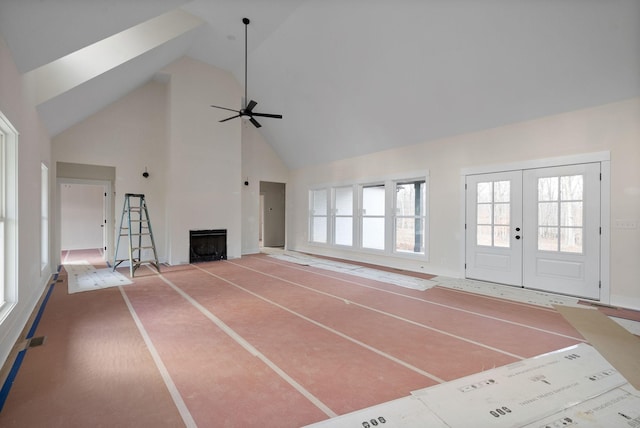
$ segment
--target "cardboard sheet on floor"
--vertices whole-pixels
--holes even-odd
[[[413,396],[410,396],[395,400],[358,411],[306,426],[305,428],[348,427],[372,428],[377,427],[394,428],[417,427],[442,428],[449,428],[446,424],[439,419],[426,407],[422,401]]]
[[[624,328],[596,309],[575,307],[553,306],[557,311],[582,334],[585,339],[613,366],[628,380],[631,385],[640,391],[640,338],[630,333]]]
[[[623,376],[592,347],[586,344],[580,344],[565,349],[466,377],[412,393],[422,400],[429,409],[450,427],[469,427],[469,421],[474,421],[474,426],[490,427],[494,428],[519,427],[553,415],[578,404],[599,396],[627,384]]]
[[[466,428],[470,425],[495,428],[518,427],[540,428],[560,426],[600,427],[607,426],[640,426],[640,393],[593,347],[587,344],[581,344],[413,392],[412,396],[392,401],[314,424],[308,427],[372,427],[376,426],[395,427],[431,427]]]
[[[68,293],[71,294],[81,292],[90,291],[118,286],[131,284],[133,282],[118,272],[114,271],[110,268],[105,268],[97,269],[93,266],[87,263],[75,263],[73,264],[65,264],[64,267],[68,275]]]
[[[522,428],[544,428],[567,427],[571,426],[583,428],[622,427],[640,427],[640,396],[636,395],[637,391],[634,391],[633,387],[627,386],[611,391],[558,413],[528,425]]]

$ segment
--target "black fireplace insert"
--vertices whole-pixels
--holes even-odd
[[[227,259],[226,229],[216,229],[212,230],[190,230],[190,251],[189,262],[194,263]]]

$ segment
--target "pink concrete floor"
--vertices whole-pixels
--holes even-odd
[[[172,427],[181,425],[247,427],[297,427],[405,396],[416,390],[581,342],[583,338],[554,310],[439,288],[416,291],[368,279],[291,264],[262,254],[233,260],[164,268],[160,276],[153,269],[139,268],[132,285],[70,295],[66,291],[66,282],[57,283],[35,335],[47,337],[44,345],[29,349],[0,416],[0,426],[14,427],[103,426]],[[66,259],[84,257],[99,262],[95,254],[71,252]]]

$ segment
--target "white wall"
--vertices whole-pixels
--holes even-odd
[[[18,72],[14,61],[4,40],[0,37],[0,110],[19,132],[18,151],[18,263],[17,271],[18,281],[18,302],[0,326],[0,363],[4,362],[50,278],[54,265],[51,261],[43,270],[40,263],[41,163],[47,165],[50,175],[49,219],[55,221],[54,213],[51,209],[54,200],[53,171],[50,155],[49,137],[38,117],[36,110],[27,96],[28,90],[24,87],[22,77]],[[53,253],[53,243],[49,250],[50,258]]]
[[[256,129],[250,122],[243,120],[242,129],[242,237],[242,254],[259,253],[260,215],[260,181],[284,183],[288,182],[288,169],[270,146],[265,141]],[[249,182],[248,186],[243,185],[245,180]]]
[[[342,257],[435,274],[462,277],[463,235],[461,169],[466,168],[605,151],[610,151],[611,157],[611,259],[611,304],[640,308],[640,262],[640,229],[621,229],[615,227],[615,219],[640,219],[640,98],[515,124],[508,126],[423,143],[403,148],[291,171],[288,188],[288,248],[303,251]],[[429,261],[412,261],[351,251],[342,251],[307,244],[308,201],[308,189],[316,185],[371,179],[416,170],[430,170],[429,221],[430,222]]]
[[[217,122],[228,113],[210,108],[211,103],[232,107],[240,105],[241,91],[231,74],[197,61],[184,57],[164,68],[162,82],[151,81],[94,115],[55,137],[53,143],[53,155],[56,161],[112,166],[116,167],[114,221],[119,222],[124,193],[144,193],[148,208],[160,261],[175,264],[189,263],[189,229],[227,229],[227,253],[229,258],[239,257],[241,253],[241,125],[240,120],[222,123]],[[148,179],[141,176],[146,167],[150,175]]]
[[[166,242],[162,227],[159,232],[155,229],[165,223],[165,212],[166,148],[165,107],[167,100],[167,84],[152,81],[130,93],[101,111],[54,137],[52,141],[52,155],[54,162],[58,162],[115,167],[116,173],[114,189],[115,195],[111,218],[116,234],[124,201],[124,193],[144,193],[146,199],[160,260],[166,260]],[[146,166],[150,175],[148,179],[141,176]],[[125,253],[120,252],[119,258],[123,258],[127,251],[125,246]]]
[[[241,89],[230,73],[185,57],[168,66],[164,71],[170,75],[169,124],[168,138],[166,197],[167,226],[170,264],[189,263],[189,230],[206,229],[227,229],[227,258],[241,257],[241,120],[219,123],[220,119],[230,116],[230,112],[212,108],[211,104],[240,108]]]

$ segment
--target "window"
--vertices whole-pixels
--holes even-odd
[[[5,247],[6,249],[5,240],[5,227],[6,221],[5,204],[5,184],[6,180],[5,178],[6,172],[5,157],[6,159],[5,150],[5,134],[0,129],[0,165],[2,168],[0,172],[0,309],[5,303]]]
[[[361,244],[363,248],[381,250],[385,250],[385,205],[385,184],[380,184],[376,185],[362,186],[362,216],[361,239]]]
[[[425,180],[418,180],[414,181],[395,182],[395,246],[394,250],[397,252],[420,254],[425,254],[426,202],[426,184]]]
[[[6,118],[0,112],[0,322],[4,319],[16,302],[17,296],[17,162],[17,146],[18,136],[17,132]]]
[[[583,175],[573,175],[571,176],[561,176],[538,178],[538,250],[573,253],[583,253],[583,202],[584,196]]]
[[[334,189],[334,242],[336,245],[353,246],[353,196],[354,194],[352,185],[348,187],[339,187]]]
[[[423,172],[374,180],[364,183],[342,183],[309,190],[309,244],[321,244],[341,250],[361,251],[398,257],[418,259],[424,261],[428,256],[428,173]]]
[[[45,269],[49,262],[49,218],[49,185],[48,168],[43,162],[41,165],[41,269]]]
[[[477,227],[476,242],[479,246],[502,247],[506,248],[510,247],[510,202],[511,196],[510,181],[490,181],[477,183]]]
[[[310,242],[319,243],[327,243],[328,211],[328,193],[327,189],[310,190]]]

